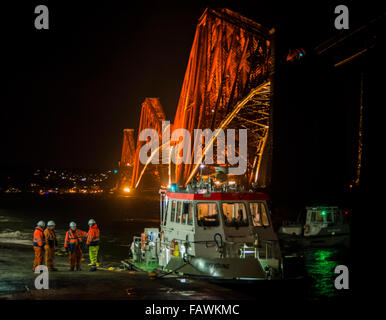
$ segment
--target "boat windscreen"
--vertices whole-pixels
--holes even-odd
[[[186,225],[184,224],[193,225],[193,206],[191,202],[183,202],[181,224]]]
[[[311,222],[314,223],[330,223],[339,222],[339,212],[334,208],[323,208],[321,209],[313,210],[311,216]]]
[[[170,221],[173,222],[175,221],[176,211],[176,201],[174,200],[172,201],[171,212]]]
[[[180,223],[181,221],[181,201],[178,201],[177,203],[177,207],[176,218],[175,222]]]
[[[197,206],[197,218],[198,226],[217,226],[219,225],[219,221],[217,203],[212,202],[214,203],[198,203]]]
[[[231,202],[233,203],[224,203],[222,204],[222,208],[224,220],[226,226],[235,227],[239,227],[248,226],[248,218],[245,205],[244,203],[235,203]]]
[[[253,202],[249,203],[252,219],[253,225],[256,226],[269,226],[269,220],[267,214],[267,210],[265,205],[264,202],[260,201],[261,202]]]

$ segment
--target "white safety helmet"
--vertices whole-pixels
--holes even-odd
[[[97,222],[93,219],[91,219],[88,221],[88,225],[90,226],[96,223]]]
[[[44,228],[45,226],[45,222],[43,221],[39,221],[37,224],[37,226]]]
[[[55,222],[53,220],[49,220],[51,221],[48,221],[47,226],[55,226]]]
[[[76,227],[77,226],[75,222],[70,222],[69,227],[71,228],[72,227]]]

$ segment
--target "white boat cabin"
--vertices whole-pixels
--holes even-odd
[[[280,259],[281,255],[277,237],[273,229],[269,208],[267,202],[269,198],[266,193],[244,192],[214,192],[210,193],[164,192],[161,196],[161,210],[160,218],[161,222],[160,245],[158,249],[159,255],[159,264],[163,267],[167,266],[172,258],[186,259],[190,257],[205,259],[235,259],[239,262],[252,261],[246,258],[252,258],[260,263],[262,268],[274,268],[277,272],[280,268]]]

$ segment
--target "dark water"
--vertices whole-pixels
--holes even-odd
[[[12,198],[0,199],[0,235],[5,232],[20,232],[17,238],[31,240],[34,227],[37,221],[42,220],[47,221],[53,219],[56,223],[56,229],[59,240],[59,245],[63,246],[63,241],[69,222],[75,221],[80,229],[87,231],[88,227],[87,223],[90,218],[94,218],[100,227],[102,238],[102,243],[100,251],[102,262],[118,262],[128,257],[129,246],[134,235],[141,233],[145,227],[159,227],[159,198],[155,195],[144,195],[140,198],[77,198],[73,197],[61,198],[46,198],[24,199]],[[311,281],[307,296],[311,299],[338,297],[343,294],[334,288],[334,280],[337,275],[333,272],[336,266],[342,264],[349,266],[349,256],[347,250],[337,249],[304,250],[306,269]]]

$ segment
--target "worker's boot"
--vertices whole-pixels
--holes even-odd
[[[75,270],[77,271],[81,271],[83,270],[79,267]]]
[[[97,271],[96,265],[91,265],[90,269],[88,270],[91,272]]]
[[[72,267],[68,270],[70,271],[74,271],[74,267]]]

